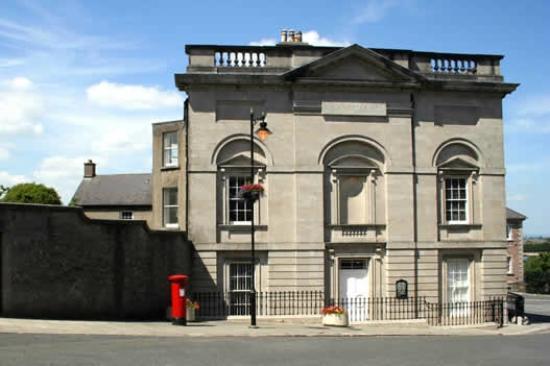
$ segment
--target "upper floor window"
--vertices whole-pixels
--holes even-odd
[[[163,188],[163,226],[169,228],[178,228],[178,193],[177,188]]]
[[[251,205],[245,200],[240,198],[239,193],[240,187],[251,182],[250,177],[242,176],[229,176],[228,183],[227,205],[229,212],[229,223],[234,224],[245,223],[247,224],[251,222],[252,212]]]
[[[507,259],[507,273],[509,274],[513,274],[513,266],[512,257],[508,256]]]
[[[512,226],[508,224],[506,226],[506,234],[507,240],[513,240],[513,233]]]
[[[445,178],[445,201],[446,221],[451,224],[456,223],[466,223],[468,219],[468,210],[467,179],[463,177],[458,178],[456,177]]]
[[[163,166],[168,167],[173,167],[178,166],[178,139],[177,132],[167,132],[163,134]]]
[[[479,187],[477,183],[479,178],[479,171],[481,164],[479,154],[467,142],[459,141],[448,143],[442,146],[436,154],[434,162],[438,170],[439,178],[439,193],[440,219],[442,224],[480,225],[480,215],[481,207]]]

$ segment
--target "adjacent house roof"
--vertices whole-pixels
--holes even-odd
[[[509,208],[506,208],[506,218],[509,220],[524,220],[528,218],[524,215],[520,213]]]
[[[92,178],[84,178],[80,184],[74,196],[76,203],[80,206],[151,206],[152,202],[151,193],[151,174],[144,173],[142,174],[126,174],[104,175],[97,175]]]

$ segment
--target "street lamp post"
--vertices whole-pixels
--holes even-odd
[[[250,313],[251,327],[256,327],[256,299],[255,276],[255,264],[256,260],[255,249],[255,235],[254,212],[254,199],[250,199],[249,203],[251,207],[251,279],[250,302]],[[254,155],[254,125],[259,122],[261,127],[255,133],[262,142],[272,133],[267,127],[267,122],[265,122],[265,114],[263,113],[259,118],[255,119],[253,108],[250,111],[250,174],[251,184],[253,184],[255,176]]]

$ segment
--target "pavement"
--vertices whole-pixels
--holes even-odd
[[[217,321],[191,322],[186,326],[175,326],[166,321],[146,322],[44,320],[32,319],[0,318],[0,333],[29,334],[86,335],[117,336],[158,337],[315,337],[408,336],[485,336],[490,335],[515,336],[533,334],[550,333],[550,295],[540,295],[524,294],[526,303],[526,312],[531,322],[529,325],[506,324],[500,329],[494,323],[472,326],[456,326],[452,327],[430,326],[423,320],[413,321],[400,321],[372,322],[361,324],[353,324],[346,328],[322,326],[320,317],[276,319],[258,318],[258,328],[250,328],[248,319]]]
[[[439,326],[435,327],[428,326],[424,321],[390,322],[376,323],[354,324],[349,327],[329,327],[321,325],[320,319],[304,321],[299,319],[279,320],[258,319],[258,328],[249,328],[249,321],[239,320],[192,322],[185,326],[176,326],[168,322],[132,322],[47,320],[4,318],[0,318],[0,333],[38,334],[80,335],[129,336],[176,337],[329,337],[340,336],[344,337],[373,336],[470,336],[496,335],[509,336],[542,333],[550,333],[550,323],[533,324],[528,326],[514,325],[507,325],[502,328],[497,328],[495,324],[489,324],[478,326],[444,327]]]

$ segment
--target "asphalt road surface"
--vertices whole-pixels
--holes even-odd
[[[525,298],[525,311],[527,315],[532,323],[550,323],[550,295],[542,295],[522,294]],[[549,364],[550,366],[550,359]]]
[[[414,337],[292,338],[156,338],[134,337],[77,336],[28,335],[21,334],[0,334],[0,366],[17,365],[186,365],[331,365],[419,365],[423,366],[440,365],[472,365],[525,366],[550,364],[550,334],[522,336],[450,337]]]

